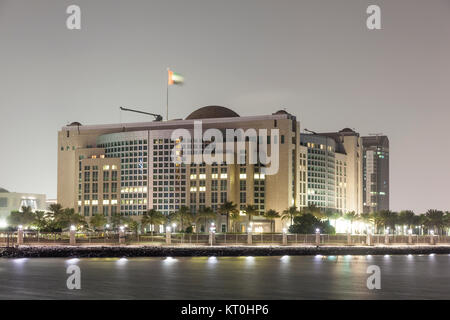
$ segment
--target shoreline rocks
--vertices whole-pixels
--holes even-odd
[[[379,255],[391,254],[394,255],[417,254],[450,254],[450,246],[396,246],[375,246],[371,247],[365,246],[276,246],[204,246],[187,247],[173,246],[61,246],[23,246],[12,248],[0,248],[0,257],[7,258],[32,258],[37,257],[44,258],[60,258],[67,257],[76,258],[137,257],[184,257],[207,256],[272,256],[295,255]]]

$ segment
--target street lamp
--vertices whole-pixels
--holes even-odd
[[[318,228],[317,227],[315,231],[317,232],[315,233],[320,233],[320,229]]]
[[[119,228],[121,232],[124,232],[125,228],[124,226],[120,226]]]
[[[411,235],[413,231],[414,230],[410,229],[408,230],[408,234],[410,234]]]
[[[75,231],[76,229],[77,228],[73,225],[71,225],[70,228],[71,231]]]
[[[23,226],[22,225],[18,225],[18,229],[21,230],[23,230]]]

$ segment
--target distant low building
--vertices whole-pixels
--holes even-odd
[[[10,192],[4,188],[0,188],[0,219],[4,219],[13,211],[18,211],[24,206],[29,206],[34,210],[46,210],[46,195],[44,194],[24,193]]]

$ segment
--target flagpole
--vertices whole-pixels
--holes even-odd
[[[167,85],[166,98],[166,121],[170,120],[168,119],[169,107],[169,68],[167,68],[167,83],[166,81]]]

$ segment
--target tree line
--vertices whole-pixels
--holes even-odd
[[[7,218],[7,222],[11,229],[20,225],[45,232],[58,232],[66,230],[73,225],[80,229],[104,230],[107,224],[111,230],[125,225],[130,230],[137,232],[141,229],[148,228],[153,234],[155,226],[176,223],[175,231],[186,232],[192,232],[196,225],[196,232],[207,232],[206,225],[216,222],[218,214],[226,217],[227,231],[240,232],[238,223],[245,223],[248,229],[255,216],[262,217],[270,222],[272,232],[275,232],[275,220],[280,218],[284,225],[289,226],[289,232],[296,233],[312,233],[318,227],[322,233],[334,233],[337,221],[344,218],[352,229],[353,223],[362,222],[373,227],[374,233],[383,233],[387,230],[394,232],[398,226],[404,227],[402,230],[418,227],[422,228],[422,232],[432,230],[437,234],[441,235],[447,232],[450,227],[450,212],[431,209],[425,213],[417,215],[411,210],[396,212],[388,210],[383,210],[378,212],[357,214],[353,212],[342,213],[331,210],[323,210],[313,205],[299,209],[293,205],[280,213],[272,209],[268,210],[261,215],[256,205],[246,205],[241,212],[233,202],[225,202],[218,208],[217,213],[209,206],[194,213],[186,206],[181,206],[176,212],[166,215],[154,209],[147,210],[144,214],[136,219],[118,214],[114,214],[109,218],[101,214],[96,214],[90,217],[85,217],[77,213],[71,208],[64,208],[59,204],[51,204],[47,211],[34,211],[29,207],[22,207],[22,211],[13,211]]]

